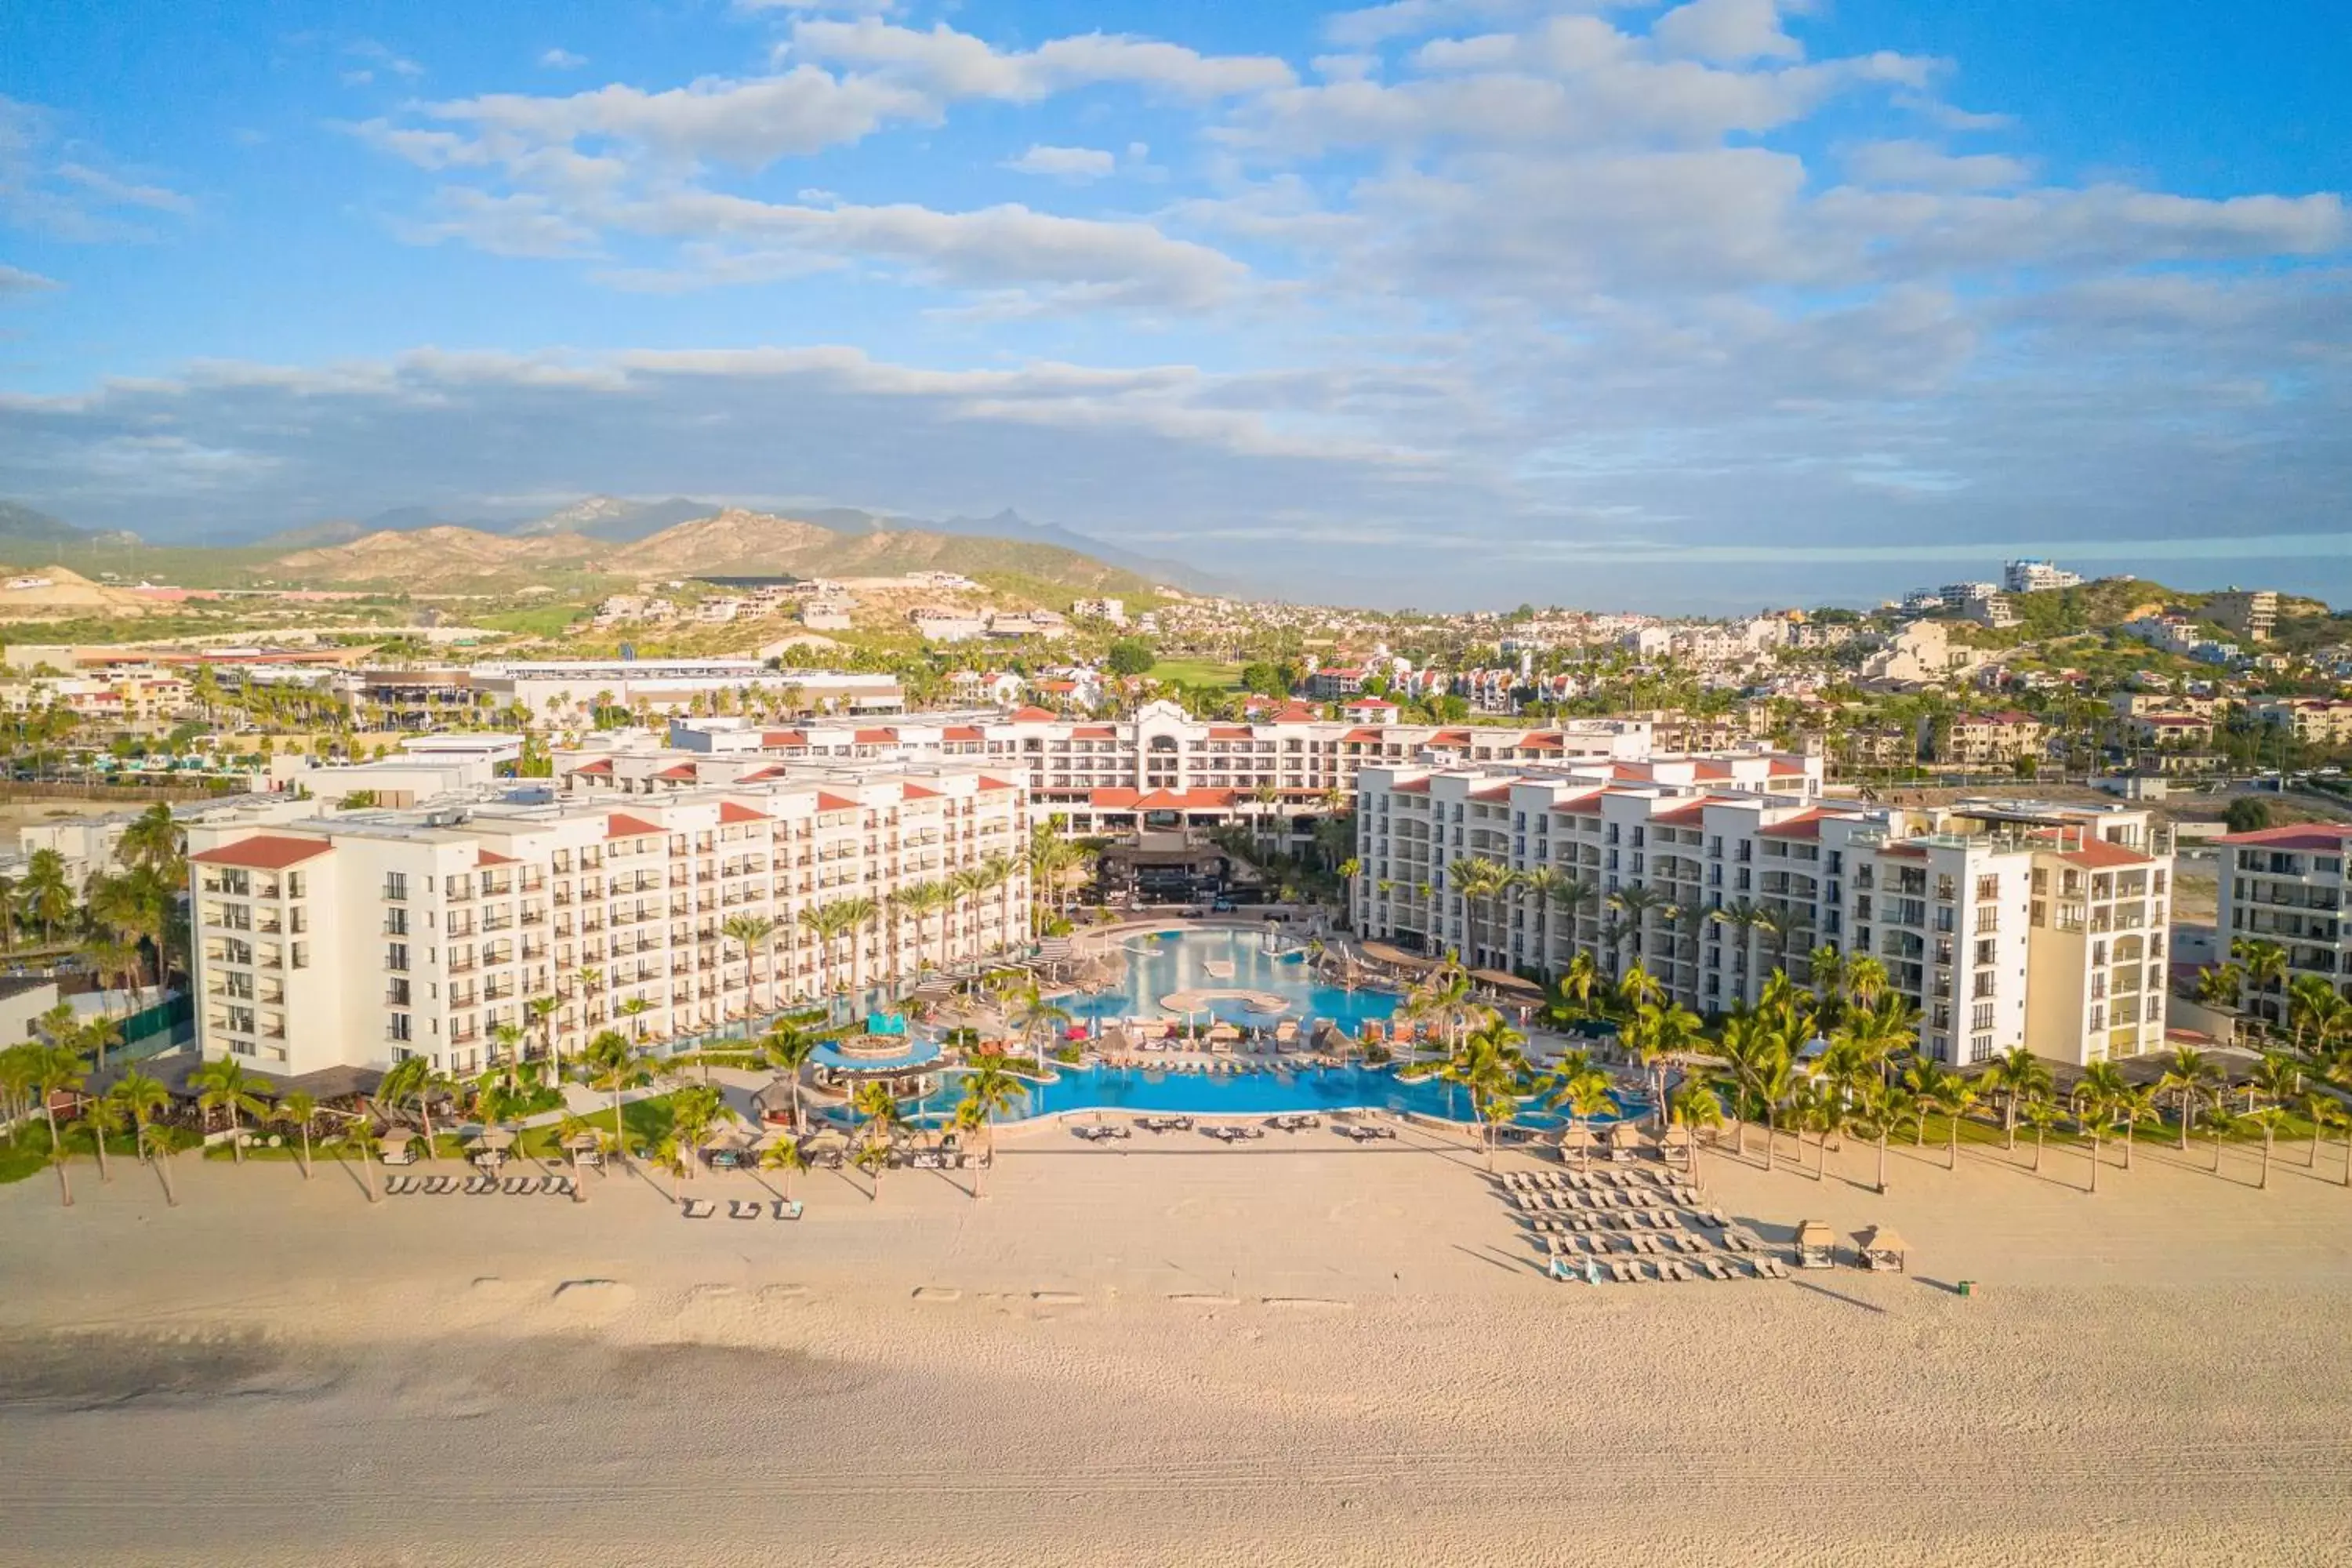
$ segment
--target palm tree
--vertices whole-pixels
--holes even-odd
[[[2258,1190],[2266,1190],[2276,1131],[2287,1113],[2284,1108],[2275,1104],[2268,1104],[2246,1113],[2242,1120],[2254,1122],[2262,1131],[2262,1157]]]
[[[2304,1093],[2305,1080],[2302,1068],[2291,1058],[2279,1052],[2265,1052],[2251,1074],[2246,1087],[2250,1100],[2257,1098],[2277,1107],[2297,1099]]]
[[[871,1201],[878,1202],[882,1169],[887,1165],[888,1145],[892,1131],[898,1121],[898,1108],[886,1084],[877,1081],[863,1083],[853,1097],[850,1108],[862,1121],[861,1135],[865,1145],[859,1160],[867,1164],[872,1180]]]
[[[2319,1143],[2330,1131],[2343,1133],[2346,1139],[2346,1155],[2342,1185],[2352,1189],[2352,1110],[2332,1094],[2315,1089],[2306,1096],[2305,1111],[2314,1125],[2313,1163],[2315,1167]]]
[[[1550,1109],[1569,1111],[1569,1127],[1580,1129],[1594,1119],[1617,1109],[1607,1072],[1589,1065],[1557,1075],[1544,1101]],[[1578,1146],[1578,1163],[1592,1164],[1592,1146],[1588,1139]]]
[[[1584,911],[1595,906],[1599,896],[1598,887],[1571,873],[1563,873],[1550,894],[1551,900],[1568,919],[1568,934],[1572,947],[1580,941],[1579,921]]]
[[[689,1179],[699,1173],[699,1153],[721,1121],[730,1119],[719,1089],[706,1084],[690,1084],[676,1091],[669,1099],[672,1134],[687,1155],[686,1173]]]
[[[2195,983],[2194,1000],[2210,1008],[2234,1012],[2242,1004],[2246,979],[2244,970],[2235,963],[2227,962],[2218,964],[2208,964],[2199,971]]]
[[[1733,1094],[1733,1120],[1738,1156],[1745,1159],[1745,1129],[1750,1110],[1759,1103],[1760,1081],[1769,1058],[1782,1047],[1779,1038],[1763,1016],[1740,1011],[1725,1019],[1715,1052],[1725,1062],[1725,1072]]]
[[[530,1025],[538,1029],[548,1063],[561,1079],[562,1066],[554,1020],[562,1005],[562,998],[551,995],[540,995],[527,999],[523,1005],[525,1016]]]
[[[728,917],[719,929],[723,938],[736,942],[746,963],[745,983],[747,1012],[757,1008],[757,993],[753,962],[755,954],[768,944],[778,928],[774,919],[743,912]]]
[[[207,1062],[190,1076],[190,1084],[200,1089],[197,1103],[207,1118],[215,1110],[227,1111],[235,1160],[243,1162],[242,1118],[250,1115],[257,1120],[267,1114],[269,1106],[262,1097],[269,1091],[270,1086],[264,1079],[248,1076],[234,1057],[222,1057]]]
[[[1927,1118],[1930,1112],[1948,1110],[1966,1086],[1958,1075],[1930,1058],[1915,1056],[1906,1066],[1899,1079],[1902,1089],[1910,1097],[1915,1115],[1915,1148],[1923,1145]],[[1952,1153],[1956,1159],[1957,1119],[1955,1115]]]
[[[1843,1087],[1823,1079],[1812,1079],[1800,1085],[1792,1097],[1793,1121],[1799,1136],[1801,1163],[1803,1134],[1811,1131],[1817,1137],[1817,1165],[1812,1178],[1818,1182],[1824,1178],[1827,1142],[1845,1128],[1849,1104]]]
[[[977,939],[980,924],[978,910],[979,899],[994,886],[995,872],[984,862],[956,869],[943,880],[946,890],[940,932],[940,968],[946,969],[952,961],[952,936],[954,924],[959,915],[963,919],[973,955],[982,951]]]
[[[132,1121],[135,1132],[135,1142],[142,1158],[153,1161],[165,1191],[168,1206],[176,1206],[176,1197],[168,1170],[168,1145],[160,1158],[151,1151],[151,1136],[161,1131],[152,1124],[152,1117],[170,1103],[169,1093],[160,1081],[133,1068],[116,1082],[110,1095]]]
[[[1814,947],[1807,956],[1807,966],[1810,982],[1816,996],[1824,1002],[1842,997],[1845,982],[1845,957],[1833,943],[1823,943]]]
[[[1644,1007],[1654,1006],[1664,998],[1664,989],[1662,984],[1645,969],[1638,965],[1624,972],[1617,987],[1619,1001],[1627,1010],[1636,1012]]]
[[[2116,1114],[2122,1127],[2125,1153],[2123,1168],[2128,1173],[2132,1167],[2135,1131],[2142,1121],[2156,1121],[2158,1117],[2154,1090],[2147,1087],[2127,1084],[2116,1099]]]
[[[1482,911],[1491,917],[1491,903],[1511,886],[1512,872],[1497,862],[1481,856],[1456,859],[1445,868],[1446,878],[1454,893],[1463,900],[1467,943],[1475,966],[1483,963],[1487,952],[1481,941]]]
[[[1686,1171],[1696,1179],[1697,1169],[1698,1134],[1701,1131],[1719,1128],[1727,1119],[1714,1082],[1709,1075],[1694,1074],[1686,1076],[1675,1092],[1671,1104],[1671,1121],[1685,1128],[1686,1135]]]
[[[1005,1068],[1001,1058],[987,1054],[977,1058],[963,1079],[962,1093],[956,1109],[960,1122],[968,1113],[988,1130],[991,1160],[993,1154],[993,1127],[997,1115],[1015,1110],[1025,1101],[1026,1092],[1019,1079]],[[982,1194],[979,1169],[976,1165],[971,1193],[976,1201]]]
[[[345,1145],[357,1151],[361,1159],[370,1204],[381,1203],[382,1196],[377,1179],[376,1162],[380,1150],[380,1136],[371,1119],[363,1115],[355,1118],[348,1124],[342,1135]]]
[[[779,1017],[772,1022],[761,1042],[760,1060],[789,1085],[793,1111],[793,1126],[796,1137],[803,1129],[800,1075],[821,1042],[785,1017]]]
[[[170,887],[185,881],[184,835],[168,805],[156,804],[126,826],[115,850],[117,859],[130,868],[150,872]]]
[[[1528,1091],[1526,1061],[1519,1049],[1525,1037],[1498,1018],[1467,1037],[1450,1060],[1437,1069],[1438,1076],[1465,1089],[1480,1121],[1487,1169],[1493,1169],[1495,1129],[1516,1113],[1519,1098]]]
[[[586,1202],[585,1182],[582,1177],[581,1155],[585,1149],[602,1151],[609,1146],[613,1139],[586,1118],[567,1110],[560,1120],[557,1130],[558,1145],[570,1166],[575,1204]]]
[[[2091,1161],[2089,1192],[2095,1195],[2100,1161],[2102,1133],[2122,1110],[2130,1094],[2130,1086],[2113,1061],[2102,1060],[2088,1064],[2069,1095],[2079,1131],[2089,1138]]]
[[[1874,956],[1864,954],[1846,960],[1843,976],[1845,1000],[1864,1009],[1875,1007],[1881,997],[1887,994],[1890,983],[1889,976],[1883,962]]]
[[[1055,1033],[1072,1018],[1070,1012],[1045,996],[1033,981],[1022,994],[1017,1013],[1013,1020],[1024,1039],[1033,1044],[1039,1073],[1045,1072],[1045,1048],[1040,1030],[1048,1035]]]
[[[1620,942],[1630,941],[1633,950],[1633,972],[1645,973],[1647,916],[1670,907],[1670,900],[1664,892],[1634,883],[1608,895],[1607,903],[1625,918],[1620,931]]]
[[[299,1132],[301,1144],[301,1168],[305,1181],[311,1177],[312,1172],[310,1142],[312,1122],[319,1110],[317,1100],[307,1092],[297,1090],[285,1095],[279,1101],[272,1120],[294,1129]]]
[[[90,1133],[100,1169],[101,1184],[110,1183],[111,1179],[106,1147],[106,1138],[121,1133],[124,1123],[124,1113],[117,1102],[105,1095],[84,1099],[80,1107],[82,1120]]]
[[[622,1098],[625,1090],[644,1084],[650,1075],[647,1067],[625,1035],[607,1028],[590,1039],[584,1051],[591,1089],[611,1096],[617,1155],[625,1164],[627,1151]]]
[[[1876,1143],[1877,1165],[1874,1190],[1883,1195],[1887,1190],[1886,1162],[1889,1138],[1906,1120],[1916,1115],[1912,1101],[1878,1079],[1867,1077],[1853,1086],[1847,1101],[1846,1124],[1858,1135]]]
[[[28,924],[38,927],[45,940],[52,939],[57,930],[70,919],[76,906],[63,858],[57,850],[44,847],[34,852],[16,889],[19,916]]]
[[[1556,1024],[1591,1016],[1594,994],[1601,983],[1598,967],[1589,953],[1579,951],[1573,954],[1562,970],[1555,988],[1556,998],[1552,1010]]]
[[[2060,1112],[2045,1088],[2035,1090],[2026,1098],[2021,1108],[2022,1117],[2035,1132],[2035,1145],[2032,1172],[2040,1173],[2048,1130],[2059,1120]]]
[[[2048,1068],[2021,1043],[1996,1059],[1989,1078],[2003,1098],[2006,1148],[2013,1152],[2016,1142],[2016,1130],[2021,1110],[2026,1101],[2053,1093],[2053,1081]]]
[[[2266,1007],[2268,994],[2283,982],[2287,973],[2287,952],[2279,943],[2258,939],[2238,938],[2231,942],[2231,956],[2242,969],[2248,991]],[[2267,1012],[2258,1015],[2266,1023],[2272,1021]]]
[[[779,1140],[761,1153],[761,1167],[764,1170],[782,1172],[782,1198],[788,1204],[791,1200],[791,1178],[793,1173],[808,1169],[808,1162],[797,1138]]]
[[[396,1107],[404,1100],[413,1100],[416,1106],[427,1160],[436,1158],[433,1135],[431,1107],[435,1098],[447,1089],[448,1080],[423,1056],[412,1055],[395,1063],[380,1080],[375,1096],[378,1105]]]
[[[2172,1096],[2179,1114],[2178,1149],[2185,1153],[2200,1101],[2210,1097],[2218,1100],[2217,1088],[2221,1079],[2218,1068],[2205,1053],[2188,1047],[2177,1047],[2170,1053],[2166,1071],[2156,1085],[2157,1093]]]

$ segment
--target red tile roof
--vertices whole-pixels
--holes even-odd
[[[857,800],[834,793],[820,791],[817,795],[817,805],[820,811],[835,811],[860,809],[862,803]]]
[[[1529,733],[1523,737],[1518,743],[1524,749],[1549,751],[1564,750],[1564,737],[1557,732],[1538,731]]]
[[[1671,826],[1695,826],[1703,823],[1705,810],[1710,801],[1699,800],[1657,813],[1651,819],[1652,823]]]
[[[1137,804],[1139,810],[1189,809],[1220,809],[1232,806],[1237,793],[1230,789],[1193,788],[1181,791],[1157,790],[1145,795]]]
[[[1070,732],[1070,738],[1087,740],[1116,740],[1117,731],[1111,726],[1076,726]]]
[[[1344,742],[1382,743],[1385,739],[1384,731],[1376,727],[1360,727],[1344,733],[1340,739]]]
[[[985,739],[984,731],[977,726],[949,726],[942,732],[942,739],[949,742],[980,742]]]
[[[1510,798],[1511,785],[1505,784],[1470,791],[1469,798],[1475,801],[1486,802],[1507,801]]]
[[[1468,746],[1471,742],[1471,733],[1465,729],[1434,731],[1425,743],[1432,746]]]
[[[854,738],[854,744],[888,744],[896,742],[899,738],[897,731],[889,728],[866,728],[856,731]]]
[[[660,771],[656,776],[663,779],[688,782],[693,782],[697,776],[695,763],[682,763]]]
[[[192,862],[244,868],[273,870],[281,869],[330,852],[332,844],[322,840],[262,834],[190,856]]]
[[[1759,828],[1761,836],[1785,838],[1817,840],[1821,837],[1821,823],[1831,814],[1815,808]]]
[[[722,801],[719,808],[718,820],[722,824],[733,824],[772,820],[766,814],[733,801]]]
[[[1022,723],[1043,722],[1051,722],[1058,717],[1051,711],[1034,706],[1024,706],[1013,712],[1010,717],[1010,721]]]
[[[1319,716],[1315,709],[1306,703],[1293,702],[1283,708],[1274,716],[1274,723],[1307,723],[1318,721]]]
[[[2096,868],[2145,864],[2152,858],[2129,847],[2097,838],[2087,838],[2078,848],[2062,851],[2062,858],[2074,864]]]
[[[1424,776],[1401,782],[1392,786],[1394,793],[1429,794],[1431,788],[1430,780]]]
[[[982,792],[1013,790],[1020,787],[1014,784],[991,776],[982,776],[979,787]]]
[[[2316,823],[2276,826],[2241,834],[2221,836],[2215,842],[2272,848],[2340,851],[2352,837],[2352,826]]]
[[[787,731],[763,732],[761,739],[762,747],[770,748],[805,747],[810,743],[805,731]]]
[[[608,818],[607,838],[621,838],[659,834],[664,831],[658,825],[630,815],[615,814]]]
[[[574,773],[592,773],[601,775],[608,775],[613,772],[614,764],[611,758],[599,758],[570,770]]]
[[[907,783],[902,785],[902,799],[908,800],[934,799],[940,797],[940,792],[911,783]]]
[[[1209,731],[1209,739],[1223,741],[1246,741],[1254,738],[1254,732],[1248,726],[1224,725],[1211,725]]]
[[[1097,809],[1132,809],[1140,796],[1139,792],[1132,788],[1113,787],[1088,791],[1087,803]]]
[[[502,854],[487,848],[478,849],[477,866],[490,866],[518,863],[518,858]]]

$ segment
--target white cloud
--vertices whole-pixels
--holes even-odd
[[[935,100],[904,85],[863,78],[840,79],[816,67],[800,66],[776,76],[747,81],[705,79],[682,88],[652,92],[619,83],[562,98],[499,93],[430,104],[423,110],[432,118],[471,125],[516,150],[593,139],[611,140],[674,160],[713,159],[751,168],[858,141],[892,121],[927,121],[937,115]]]
[[[196,209],[193,199],[142,173],[121,169],[85,137],[70,133],[52,110],[0,95],[0,225],[81,243],[152,240],[158,235],[131,219],[132,213],[187,216]]]
[[[1650,34],[1656,45],[1668,53],[1719,63],[1737,63],[1759,58],[1800,60],[1804,52],[1801,45],[1783,29],[1782,13],[1809,10],[1807,0],[1691,0],[1658,18]]]
[[[586,57],[559,46],[547,48],[538,58],[538,63],[544,68],[565,70],[579,68],[589,63]]]
[[[0,263],[0,300],[34,293],[52,290],[61,287],[55,280],[35,272]]]
[[[1169,237],[1147,224],[1065,217],[1013,204],[954,214],[912,205],[802,206],[772,204],[711,192],[680,190],[618,208],[609,216],[616,225],[636,234],[699,242],[724,241],[819,257],[869,258],[899,264],[917,280],[953,287],[1082,289],[1090,306],[1194,310],[1233,298],[1247,281],[1246,268],[1208,247]]]
[[[468,187],[451,186],[437,192],[433,218],[397,225],[394,231],[412,244],[431,244],[454,238],[495,255],[517,258],[555,258],[592,255],[596,247],[596,232],[562,214],[546,197],[530,194],[495,195]]]
[[[1109,152],[1097,149],[1033,144],[1019,157],[1007,161],[1005,167],[1023,173],[1071,180],[1091,180],[1108,176],[1115,171],[1118,159]]]
[[[1389,3],[1339,13],[1325,18],[1324,33],[1332,42],[1349,47],[1369,47],[1397,38],[1417,37],[1459,24],[1489,22],[1527,12],[1531,0],[1392,0]]]
[[[943,99],[996,99],[1031,102],[1069,89],[1095,84],[1131,84],[1202,100],[1288,85],[1295,78],[1286,62],[1268,57],[1207,57],[1182,46],[1116,35],[1092,34],[1054,39],[1031,51],[1000,51],[984,40],[940,24],[924,32],[868,18],[853,21],[804,21],[794,26],[787,49],[793,55],[873,68],[921,85]]]
[[[55,174],[79,186],[106,205],[136,206],[184,216],[193,212],[195,204],[184,195],[156,184],[130,181],[73,161],[57,164]]]
[[[401,55],[381,42],[367,37],[348,43],[342,51],[346,56],[369,62],[371,66],[406,79],[415,79],[425,74],[423,66],[414,59]]]
[[[1927,143],[1904,139],[1864,143],[1847,150],[1843,160],[1849,174],[1863,184],[1943,191],[2010,189],[2028,184],[2032,168],[2021,160],[1997,154],[1952,155]]]

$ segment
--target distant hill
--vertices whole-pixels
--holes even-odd
[[[58,543],[81,542],[89,537],[85,531],[49,515],[15,502],[0,501],[0,539],[10,542]]]
[[[639,502],[611,496],[593,496],[499,531],[524,538],[566,533],[620,543],[640,540],[682,522],[709,517],[722,510],[717,505],[679,498],[652,502]]]
[[[711,516],[677,524],[620,547],[572,531],[521,537],[443,525],[411,531],[380,531],[338,544],[296,550],[268,562],[263,571],[273,579],[328,586],[401,588],[423,592],[495,592],[541,582],[552,574],[623,577],[775,574],[836,576],[886,576],[923,570],[1012,576],[1076,593],[1142,594],[1151,585],[1143,578],[1084,554],[1050,545],[908,530],[880,530],[854,535],[797,519],[730,509]]]

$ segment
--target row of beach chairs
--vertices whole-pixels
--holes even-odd
[[[1657,1186],[1676,1186],[1685,1184],[1680,1173],[1660,1169],[1639,1167],[1629,1170],[1506,1172],[1498,1178],[1507,1188],[1518,1191],[1596,1192],[1611,1189],[1635,1190]]]
[[[729,1199],[728,1217],[739,1220],[755,1220],[769,1216],[777,1221],[799,1220],[803,1211],[803,1205],[798,1200],[778,1201],[744,1199]],[[716,1200],[689,1198],[682,1205],[681,1215],[688,1219],[705,1219],[714,1217],[719,1211]]]
[[[457,1193],[471,1195],[573,1195],[574,1179],[569,1174],[498,1178],[482,1174],[465,1179],[454,1176],[418,1177],[402,1174],[389,1177],[384,1186],[388,1195],[437,1195]]]
[[[1340,1135],[1358,1142],[1393,1140],[1397,1137],[1396,1130],[1391,1126],[1373,1124],[1335,1123],[1333,1130]]]
[[[1554,1260],[1550,1272],[1556,1279],[1593,1283],[1688,1282],[1699,1279],[1728,1281],[1748,1279],[1785,1279],[1790,1277],[1788,1268],[1777,1259],[1767,1258],[1748,1261],[1710,1258],[1687,1264],[1669,1258],[1648,1263],[1627,1259],[1587,1259],[1581,1267],[1564,1259]]]

